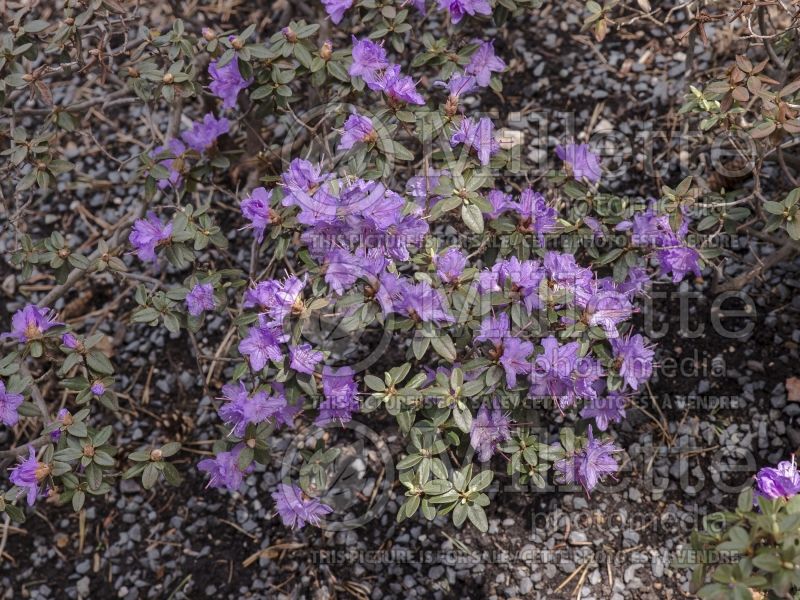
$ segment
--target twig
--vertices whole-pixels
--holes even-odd
[[[754,265],[746,272],[725,283],[718,286],[712,291],[716,293],[739,290],[745,285],[766,271],[795,254],[800,248],[800,243],[790,240],[758,265]]]
[[[7,512],[4,515],[3,531],[2,536],[0,539],[0,564],[3,560],[3,554],[7,541],[9,529],[10,522],[10,518]]]
[[[49,306],[64,295],[68,291],[78,282],[85,272],[85,270],[80,268],[74,268],[64,283],[54,288],[43,298],[37,303],[41,307],[45,307]],[[120,240],[127,234],[135,218],[134,214],[129,214],[116,225],[117,229],[109,241],[109,254],[121,246]],[[88,258],[89,268],[101,257],[102,253],[98,247]]]
[[[0,459],[8,459],[15,458],[27,452],[28,447],[38,448],[44,445],[50,439],[48,435],[43,435],[24,445],[0,452]],[[4,463],[0,463],[0,467],[4,466]]]
[[[761,37],[765,48],[772,62],[780,69],[781,73],[786,73],[787,67],[783,60],[779,58],[772,45],[771,41],[766,37]],[[757,9],[757,17],[759,26],[762,36],[766,35],[766,21],[765,16],[766,10],[763,5],[759,5]]]
[[[20,372],[22,376],[31,379],[30,394],[32,399],[41,413],[45,427],[49,426],[51,422],[48,406],[27,366],[24,362],[21,362],[20,367]]]

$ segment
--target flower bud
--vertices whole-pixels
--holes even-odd
[[[327,40],[322,46],[319,52],[320,57],[326,62],[330,60],[332,56],[332,44],[331,40]]]
[[[296,43],[298,39],[296,34],[291,28],[287,26],[282,29],[282,33],[287,41],[291,43]]]
[[[37,466],[35,472],[35,477],[38,482],[46,478],[51,472],[51,468],[49,464],[39,462]]]

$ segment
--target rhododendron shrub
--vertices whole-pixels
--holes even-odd
[[[794,456],[789,460],[780,462],[776,467],[764,467],[755,475],[753,487],[748,487],[739,494],[735,510],[708,515],[704,520],[702,530],[692,532],[690,547],[679,555],[678,564],[693,568],[692,584],[701,598],[753,597],[757,594],[773,598],[792,597],[792,592],[800,583],[797,566],[800,560],[800,474],[797,470]]]
[[[685,181],[659,198],[638,200],[617,197],[604,187],[602,158],[588,145],[569,138],[551,150],[551,164],[533,186],[519,168],[519,148],[503,143],[500,118],[470,108],[469,96],[489,98],[501,90],[507,63],[501,41],[484,36],[486,22],[501,24],[534,6],[522,1],[395,2],[377,11],[371,1],[322,2],[338,34],[323,38],[319,24],[296,20],[276,31],[188,31],[183,23],[144,42],[153,51],[127,72],[128,91],[179,114],[140,157],[144,194],[118,236],[87,257],[73,250],[59,233],[39,241],[24,237],[14,259],[24,280],[35,271],[53,272],[62,287],[102,270],[137,281],[131,323],[165,328],[191,345],[210,317],[221,317],[231,329],[216,358],[227,360],[215,402],[220,433],[212,454],[193,465],[215,493],[243,491],[257,464],[272,468],[271,454],[287,431],[326,430],[326,447],[306,448],[307,462],[284,474],[272,495],[277,513],[287,527],[322,526],[339,518],[327,499],[323,465],[335,458],[337,434],[354,421],[401,434],[406,448],[393,458],[404,492],[397,519],[449,515],[458,527],[467,520],[484,532],[495,475],[532,492],[554,485],[591,494],[602,481],[616,476],[625,454],[609,434],[626,416],[626,398],[645,385],[652,372],[654,348],[631,322],[652,279],[666,275],[673,281],[701,274],[702,255],[685,240],[691,216]],[[52,494],[80,509],[88,495],[103,496],[118,476],[141,479],[145,488],[180,481],[182,475],[170,460],[181,448],[174,440],[121,456],[108,423],[118,409],[114,366],[97,347],[99,337],[66,326],[49,307],[58,295],[51,292],[12,316],[0,367],[0,419],[9,427],[22,416],[42,421],[41,433],[7,455],[17,458],[3,506],[14,519],[25,515],[20,507]],[[54,418],[30,370],[53,369],[70,400]],[[272,129],[277,139],[246,163],[251,173],[234,182],[233,163],[241,159],[243,140],[261,128]],[[426,12],[448,25],[447,38],[411,32]],[[235,259],[226,250],[233,246],[244,249]]]

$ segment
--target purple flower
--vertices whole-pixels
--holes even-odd
[[[371,119],[357,114],[351,114],[344,123],[342,136],[339,144],[336,150],[342,151],[351,149],[356,143],[365,142],[371,139],[376,139],[376,133],[373,127]]]
[[[650,277],[645,267],[635,266],[628,269],[628,272],[626,278],[622,283],[618,285],[618,290],[632,297],[641,293],[651,281]]]
[[[295,404],[289,404],[282,384],[274,382],[271,385],[273,392],[271,396],[267,399],[267,403],[269,411],[268,419],[272,419],[276,426],[285,425],[291,427],[294,423],[294,419],[302,410],[302,398],[298,399]]]
[[[211,147],[221,135],[228,133],[230,125],[229,121],[225,118],[216,119],[212,113],[207,113],[204,117],[202,122],[195,122],[190,130],[184,131],[181,136],[184,142],[192,149],[201,154]]]
[[[627,385],[634,390],[638,390],[640,385],[646,382],[652,376],[654,351],[644,343],[644,338],[639,334],[623,338],[611,339],[612,349],[619,368],[619,373]]]
[[[397,102],[419,105],[425,105],[425,100],[416,90],[416,84],[412,77],[402,75],[399,65],[390,65],[387,69],[377,76],[374,82],[367,82],[370,88],[376,91],[382,91],[391,99]]]
[[[223,100],[223,107],[228,109],[234,108],[237,103],[237,99],[239,92],[245,89],[253,82],[253,78],[246,80],[241,76],[238,65],[238,58],[235,57],[223,66],[217,68],[217,60],[211,61],[208,68],[208,72],[212,79],[209,88],[214,95]]]
[[[210,283],[201,284],[197,283],[186,296],[185,301],[189,314],[194,317],[198,317],[205,311],[213,311],[216,307],[214,296],[214,286]]]
[[[575,180],[580,180],[584,177],[593,183],[597,183],[600,179],[602,174],[598,157],[590,151],[588,144],[569,144],[565,147],[559,146],[556,147],[556,153],[559,158],[567,164],[570,173]]]
[[[492,14],[492,7],[487,0],[438,0],[438,5],[440,10],[446,10],[450,12],[452,23],[457,24],[463,18],[464,14],[468,14],[472,16],[479,14],[488,16]]]
[[[134,247],[136,253],[140,260],[147,262],[157,262],[155,250],[157,246],[170,240],[172,235],[173,227],[171,222],[164,225],[158,217],[152,212],[148,212],[146,219],[140,219],[135,222],[133,229],[129,236],[129,241]]]
[[[457,282],[462,274],[467,263],[467,257],[458,249],[452,246],[440,256],[437,256],[435,262],[437,273],[443,282],[452,283]]]
[[[661,249],[656,253],[656,257],[659,262],[659,268],[662,274],[667,274],[672,273],[673,284],[681,281],[690,270],[697,277],[701,277],[702,273],[699,263],[701,257],[698,251],[693,248],[683,246],[681,247],[673,247]]]
[[[224,487],[231,491],[237,491],[240,487],[244,478],[244,474],[252,470],[252,464],[247,467],[244,471],[239,467],[239,456],[245,445],[239,444],[232,451],[226,452],[221,452],[214,458],[204,459],[198,463],[198,469],[209,474],[211,477],[206,487],[219,488]]]
[[[474,341],[478,342],[485,341],[491,341],[497,347],[501,346],[504,339],[510,334],[510,327],[509,318],[506,313],[501,313],[496,317],[486,317],[482,322],[480,328],[479,335],[475,336]]]
[[[488,86],[490,82],[492,72],[502,72],[506,67],[504,61],[495,55],[493,43],[492,41],[482,43],[472,56],[470,61],[465,68],[465,72],[475,76],[476,81],[479,86],[484,87]]]
[[[632,231],[631,241],[636,245],[653,247],[657,249],[656,255],[661,273],[666,274],[672,273],[674,283],[682,280],[688,272],[693,272],[696,277],[700,277],[702,273],[700,266],[701,256],[696,249],[686,246],[684,240],[688,232],[689,218],[685,213],[681,215],[681,221],[677,231],[674,231],[668,214],[658,214],[656,201],[651,201],[646,211],[635,213],[631,220],[622,221],[615,227],[616,231]],[[639,276],[640,281],[645,278]]]
[[[349,69],[349,75],[354,77],[361,76],[367,84],[375,82],[378,73],[389,66],[385,50],[382,46],[367,39],[359,40],[354,36],[352,36],[353,44],[352,55],[353,61]]]
[[[771,499],[788,499],[796,494],[800,491],[800,474],[797,469],[794,456],[793,454],[790,461],[783,461],[778,464],[777,468],[765,467],[759,470],[755,477],[756,485],[756,495]]]
[[[353,4],[353,0],[322,0],[323,4],[333,23],[338,25],[343,18],[344,14]]]
[[[218,409],[218,414],[226,425],[233,425],[230,434],[239,437],[243,437],[248,424],[257,424],[263,422],[271,415],[271,411],[266,392],[260,391],[250,396],[243,382],[239,382],[238,386],[234,384],[228,384],[222,387],[223,398],[226,402]]]
[[[261,371],[266,365],[269,360],[276,362],[282,361],[284,356],[280,344],[288,340],[288,336],[277,326],[264,324],[259,326],[254,326],[250,328],[246,337],[239,342],[238,349],[241,354],[248,357],[251,368],[255,371]]]
[[[439,184],[441,176],[449,174],[449,170],[438,170],[430,169],[427,174],[419,175],[409,178],[406,187],[408,194],[414,198],[420,199],[424,200],[432,195],[433,191]]]
[[[450,315],[446,308],[446,301],[440,292],[434,289],[425,281],[420,282],[415,285],[404,281],[401,290],[401,298],[396,307],[400,312],[407,315],[413,319],[425,322],[439,322],[450,323],[455,322],[455,318]]]
[[[513,207],[512,196],[500,190],[491,190],[487,195],[487,199],[492,206],[492,211],[488,213],[485,213],[489,218],[494,219],[498,218],[503,213]]]
[[[477,451],[480,462],[488,462],[495,452],[499,444],[510,438],[509,418],[507,413],[503,412],[495,399],[491,413],[485,404],[481,406],[476,417],[472,421],[470,429],[470,444]]]
[[[467,148],[472,150],[477,154],[479,161],[483,165],[488,165],[492,156],[501,150],[499,144],[494,138],[494,126],[490,118],[486,117],[482,117],[477,123],[469,118],[463,118],[458,128],[452,135],[450,139],[450,144],[454,147],[459,144],[463,144]]]
[[[58,443],[62,434],[62,428],[65,428],[73,422],[70,412],[65,408],[61,408],[57,413],[55,421],[58,425],[57,428],[50,432],[50,438],[53,443]],[[67,422],[67,417],[70,417],[68,424]]]
[[[554,293],[562,292],[571,295],[576,298],[585,298],[583,302],[577,303],[584,306],[595,292],[594,280],[591,269],[582,267],[577,263],[574,255],[568,253],[548,252],[545,256],[543,262],[547,275],[548,280]]]
[[[55,321],[55,312],[47,308],[41,308],[35,305],[31,304],[19,310],[13,315],[11,323],[11,331],[0,336],[0,340],[10,337],[16,338],[21,343],[26,343],[41,338],[45,331],[62,323]]]
[[[313,213],[320,211],[335,218],[336,199],[325,191],[322,185],[330,176],[320,174],[320,168],[305,160],[297,158],[291,161],[288,171],[282,174],[282,186],[284,190],[283,206],[298,206],[301,210],[301,218],[306,213]],[[315,222],[306,218],[304,224],[310,225]]]
[[[306,276],[299,278],[295,276],[290,276],[284,281],[271,280],[258,283],[255,289],[245,292],[244,308],[258,306],[263,309],[264,320],[267,325],[278,326],[293,313],[303,308],[302,293],[307,280]]]
[[[165,146],[157,146],[150,154],[150,158],[156,158],[162,154],[169,154],[173,158],[167,158],[157,162],[168,171],[168,175],[166,179],[159,179],[157,184],[159,189],[164,190],[169,187],[178,188],[182,182],[182,173],[174,168],[175,160],[182,156],[186,152],[186,148],[182,142],[178,139],[169,139]]]
[[[255,287],[246,291],[244,297],[243,308],[247,308],[258,307],[265,311],[275,303],[277,292],[281,289],[281,285],[280,281],[274,280],[265,280],[257,283]]]
[[[633,307],[628,298],[625,294],[612,290],[599,290],[591,297],[586,308],[586,312],[589,317],[589,326],[601,326],[609,339],[620,337],[616,326],[630,318],[633,313]]]
[[[360,407],[357,397],[358,389],[353,377],[353,370],[349,367],[343,367],[336,370],[330,367],[324,367],[322,377],[324,400],[320,405],[320,412],[314,424],[318,426],[323,426],[333,421],[337,421],[343,424],[350,421],[353,413],[358,411]]]
[[[334,511],[331,507],[321,503],[317,499],[306,497],[301,488],[295,485],[291,485],[280,483],[277,491],[271,494],[276,503],[276,507],[284,525],[293,528],[302,528],[308,523],[314,526],[319,526],[321,518]]]
[[[272,194],[272,190],[268,191],[263,187],[258,187],[253,190],[250,196],[243,199],[241,203],[241,209],[243,217],[251,222],[247,227],[249,227],[255,230],[258,242],[263,241],[264,233],[267,227],[272,221],[270,205]]]
[[[351,288],[359,278],[364,275],[360,259],[346,250],[339,250],[335,249],[326,253],[324,263],[325,281],[333,292],[338,295],[343,295],[345,291]]]
[[[656,213],[656,203],[653,199],[645,211],[640,211],[633,215],[632,220],[623,221],[614,227],[616,231],[632,231],[632,242],[637,245],[658,247],[679,246],[680,240],[688,230],[688,222],[684,223],[676,234],[672,229],[670,222],[669,215]]]
[[[16,425],[19,419],[17,409],[24,399],[22,394],[7,392],[4,381],[0,380],[0,422],[10,427]]]
[[[548,205],[543,195],[528,188],[521,192],[519,203],[509,203],[508,208],[516,210],[519,220],[518,229],[523,232],[537,233],[539,244],[543,246],[545,242],[544,234],[556,231],[558,214],[556,210]]]
[[[553,398],[561,409],[574,403],[575,389],[572,374],[578,362],[579,342],[572,342],[563,346],[559,344],[555,337],[550,336],[541,340],[544,351],[535,358],[530,376],[531,384],[530,392],[533,397],[539,396]]]
[[[71,333],[67,332],[62,335],[61,340],[62,345],[72,350],[76,350],[79,344],[78,339]]]
[[[558,461],[553,465],[559,473],[557,477],[560,483],[567,484],[579,483],[585,490],[587,494],[596,487],[600,479],[607,475],[614,475],[618,469],[618,464],[613,454],[622,450],[609,441],[601,441],[594,439],[591,424],[588,428],[588,443],[586,447],[577,451],[572,455]]]
[[[585,419],[594,418],[596,426],[602,431],[606,431],[610,423],[620,423],[626,415],[625,406],[625,397],[617,392],[611,392],[605,397],[598,396],[591,398],[588,404],[580,411],[580,416]]]
[[[15,485],[21,488],[27,488],[27,504],[32,507],[39,493],[39,482],[49,475],[50,469],[47,464],[39,462],[36,457],[36,453],[33,446],[29,446],[29,457],[25,459],[12,470],[10,474],[10,481]]]
[[[298,372],[310,375],[314,373],[316,365],[323,360],[323,352],[315,350],[307,343],[290,349],[291,362],[290,363],[290,368]]]
[[[96,381],[91,385],[90,390],[92,394],[98,397],[103,395],[106,391],[106,387],[102,381]]]
[[[473,90],[475,87],[476,80],[475,76],[456,73],[453,73],[446,85],[448,89],[450,97],[457,99]]]
[[[499,291],[500,285],[508,282],[529,311],[541,307],[539,292],[540,284],[545,274],[539,262],[531,260],[521,261],[514,257],[496,264],[492,267],[492,271],[496,278],[497,288],[490,291]],[[491,278],[487,277],[484,283],[491,286]]]
[[[305,274],[301,279],[293,275],[286,278],[277,292],[275,297],[276,303],[267,313],[275,323],[280,323],[291,314],[296,311],[303,308],[302,297],[302,293],[307,281],[307,277]]]
[[[532,367],[532,362],[528,359],[533,352],[534,347],[532,343],[515,337],[506,337],[503,341],[503,353],[499,360],[505,371],[507,387],[512,388],[516,387],[516,379],[518,373],[527,374],[531,373]]]

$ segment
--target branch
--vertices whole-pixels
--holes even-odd
[[[758,265],[754,265],[749,271],[730,280],[714,289],[714,293],[733,291],[737,291],[764,272],[767,271],[781,262],[788,259],[795,253],[800,251],[800,244],[793,240],[789,240],[775,252]]]
[[[774,49],[770,40],[766,37],[761,37],[762,41],[769,56],[772,62],[778,67],[782,74],[785,74],[787,67],[785,63],[778,56]],[[766,10],[763,5],[759,5],[757,9],[757,17],[759,26],[762,36],[766,36],[766,21],[765,16]]]
[[[74,268],[70,273],[64,283],[55,287],[43,298],[38,302],[38,306],[43,307],[47,307],[51,305],[73,287],[84,274],[86,270],[78,268]],[[132,225],[135,218],[132,214],[127,214],[117,225],[117,229],[109,241],[109,254],[118,249],[123,244],[119,241],[126,236]],[[102,254],[99,248],[88,257],[89,269],[100,258]]]
[[[23,359],[20,365],[20,372],[22,376],[31,379],[31,387],[30,389],[31,397],[37,407],[42,414],[45,427],[51,424],[51,420],[47,404],[32,375]]]
[[[29,447],[39,448],[47,443],[50,438],[49,434],[45,434],[31,441],[24,445],[20,446],[4,451],[0,451],[0,459],[6,459],[15,458],[27,452]],[[0,462],[0,467],[4,465]]]

